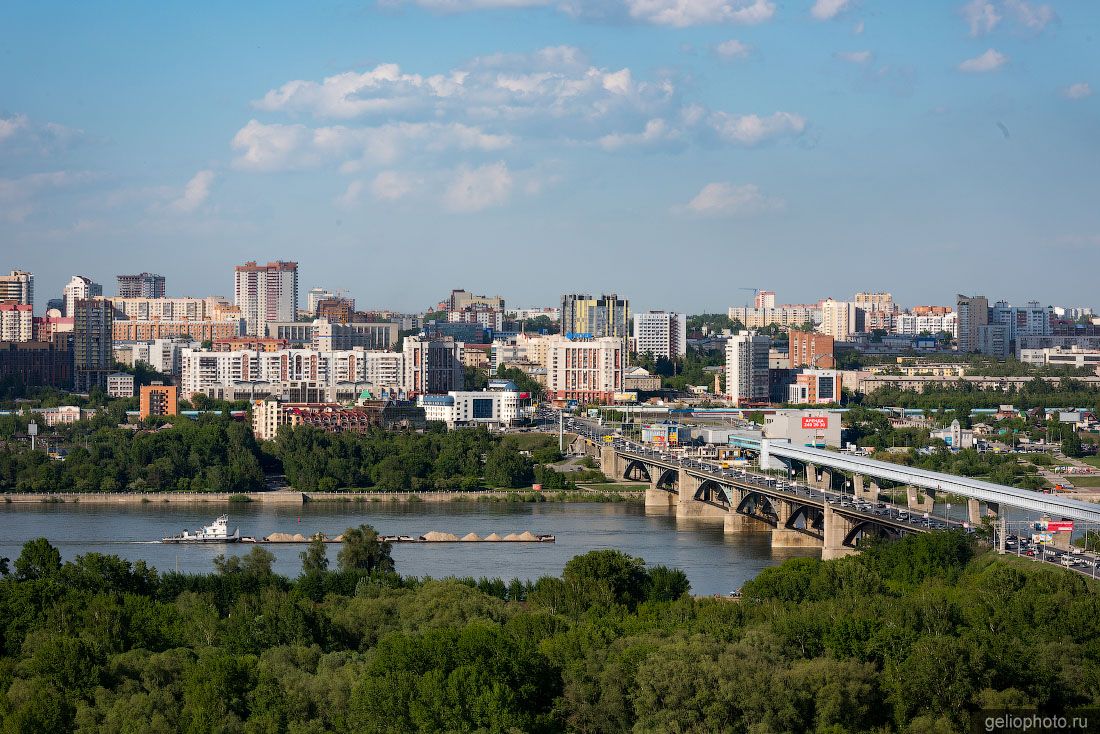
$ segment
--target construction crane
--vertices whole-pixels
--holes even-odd
[[[740,290],[748,291],[752,292],[753,305],[754,305],[755,299],[760,290],[759,288],[739,287]],[[745,308],[750,308],[750,302],[746,302]]]

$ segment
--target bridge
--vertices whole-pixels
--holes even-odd
[[[678,517],[722,518],[727,533],[770,532],[774,547],[822,546],[824,559],[851,554],[862,538],[896,536],[963,524],[956,521],[929,518],[937,493],[962,496],[967,500],[968,522],[978,526],[984,516],[999,516],[1002,507],[1012,507],[1057,519],[1071,519],[1100,524],[1100,505],[861,457],[753,437],[738,437],[730,443],[757,457],[764,469],[786,469],[787,480],[771,478],[752,472],[729,469],[647,448],[613,434],[610,430],[575,420],[570,428],[579,434],[572,449],[598,458],[605,474],[613,477],[647,482],[646,506],[674,508]],[[881,485],[905,486],[906,509],[895,508],[879,502]]]

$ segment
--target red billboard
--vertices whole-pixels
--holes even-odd
[[[1068,532],[1072,532],[1074,525],[1073,521],[1050,521],[1046,523],[1046,529],[1048,533]]]
[[[805,416],[801,418],[801,425],[803,429],[818,430],[824,430],[828,429],[828,416]]]

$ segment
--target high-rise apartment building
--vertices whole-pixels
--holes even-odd
[[[853,302],[860,308],[867,312],[877,312],[894,313],[899,310],[892,298],[892,294],[888,292],[860,292],[855,294]]]
[[[827,369],[831,369],[835,366],[834,345],[833,337],[815,332],[809,332],[790,329],[788,333],[789,337],[789,345],[788,352],[790,369],[805,367]]]
[[[957,343],[959,352],[971,353],[980,351],[980,329],[989,323],[989,306],[988,299],[984,296],[967,296],[959,294],[956,301],[957,317]]]
[[[820,329],[822,333],[829,335],[836,341],[850,341],[853,335],[865,331],[865,310],[854,302],[838,301],[830,298],[821,303],[822,320]]]
[[[407,336],[403,343],[403,386],[409,393],[420,394],[439,394],[464,389],[463,342],[457,341],[450,337]]]
[[[633,314],[633,327],[634,351],[640,355],[650,354],[654,359],[661,358],[672,360],[685,355],[687,350],[686,327],[686,316],[682,314],[658,311]]]
[[[322,288],[316,287],[309,290],[307,294],[307,302],[305,314],[309,319],[317,316],[319,302],[322,300],[335,297],[335,293]]]
[[[483,295],[476,295],[461,289],[452,290],[448,302],[448,311],[462,311],[472,307],[480,306],[492,310],[501,312],[505,310],[505,302],[503,298],[499,296],[488,297]]]
[[[102,295],[102,286],[85,276],[74,275],[63,290],[64,309],[64,315],[70,317],[75,316],[75,300],[80,299],[91,299]]]
[[[34,306],[34,276],[29,272],[17,270],[12,270],[8,276],[0,276],[0,302],[11,301],[24,305]]]
[[[774,309],[776,306],[776,294],[774,291],[762,290],[757,292],[754,298],[754,307],[757,309]]]
[[[12,301],[7,302],[0,302],[0,341],[7,342],[28,342],[34,339],[33,307],[28,304],[23,304]]]
[[[136,275],[117,275],[118,295],[123,298],[164,298],[166,293],[165,286],[165,276],[144,272]]]
[[[73,344],[74,364],[74,383],[76,392],[86,392],[96,386],[106,388],[107,377],[113,370],[113,338],[112,334],[113,310],[110,301],[101,297],[76,299],[73,304],[74,314]]]
[[[551,399],[559,402],[576,401],[582,404],[592,402],[608,402],[614,399],[614,394],[623,391],[623,373],[625,362],[624,341],[618,337],[606,337],[570,339],[561,335],[548,338],[547,363],[547,394]]]
[[[178,388],[173,385],[164,385],[158,381],[146,386],[141,386],[139,400],[140,418],[144,419],[153,416],[173,416],[178,414]]]
[[[345,324],[349,323],[352,319],[355,311],[355,303],[354,299],[338,297],[320,299],[317,304],[316,316],[327,320],[334,323]]]
[[[757,329],[764,328],[773,324],[785,327],[797,327],[808,323],[813,324],[821,321],[821,308],[815,304],[782,304],[777,306],[764,308],[730,307],[727,312],[728,317],[732,320],[740,322],[746,329]]]
[[[770,337],[752,332],[741,332],[726,341],[726,364],[725,368],[726,392],[730,400],[737,406],[767,403],[769,396],[769,351],[772,343]]]
[[[251,336],[263,336],[266,332],[266,323],[273,321],[294,321],[298,310],[298,266],[296,262],[275,261],[259,266],[254,260],[235,267],[234,303],[240,307],[245,326],[245,334]]]
[[[567,294],[562,296],[562,334],[588,335],[595,338],[604,337],[615,337],[626,340],[630,335],[630,312],[628,300],[619,298],[616,294],[605,295],[595,298],[588,294]]]

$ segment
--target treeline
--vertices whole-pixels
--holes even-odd
[[[959,533],[915,536],[837,561],[797,559],[765,571],[744,587],[742,601],[691,598],[685,575],[607,549],[570,560],[561,576],[530,582],[423,580],[398,577],[388,566],[388,549],[362,527],[356,552],[342,551],[335,571],[315,555],[297,580],[273,575],[261,548],[209,575],[158,574],[142,565],[92,553],[65,564],[44,539],[27,545],[0,590],[0,729],[15,732],[434,732],[439,731],[636,732],[945,732],[974,730],[978,710],[1029,709],[1059,714],[1100,703],[1096,642],[1100,637],[1100,597],[1094,583],[1070,572],[1015,559],[973,558],[974,548]]]
[[[903,453],[877,451],[873,458],[953,475],[986,479],[994,483],[1030,489],[1042,489],[1050,486],[1037,472],[1036,466],[1028,462],[1021,463],[1015,454],[1002,454],[966,449],[954,452],[945,448],[929,453],[922,453],[912,450]],[[1051,462],[1048,454],[1029,457],[1037,464],[1041,463],[1045,465]]]
[[[960,381],[949,386],[926,386],[923,392],[884,387],[862,396],[861,404],[868,407],[890,407],[921,408],[927,411],[950,410],[967,412],[976,408],[995,408],[1003,404],[1011,404],[1018,408],[1053,407],[1087,407],[1095,411],[1100,403],[1100,390],[1078,380],[1064,378],[1059,386],[1053,386],[1038,377],[1019,387],[1013,387],[1007,391],[993,390],[982,390],[970,383]]]

